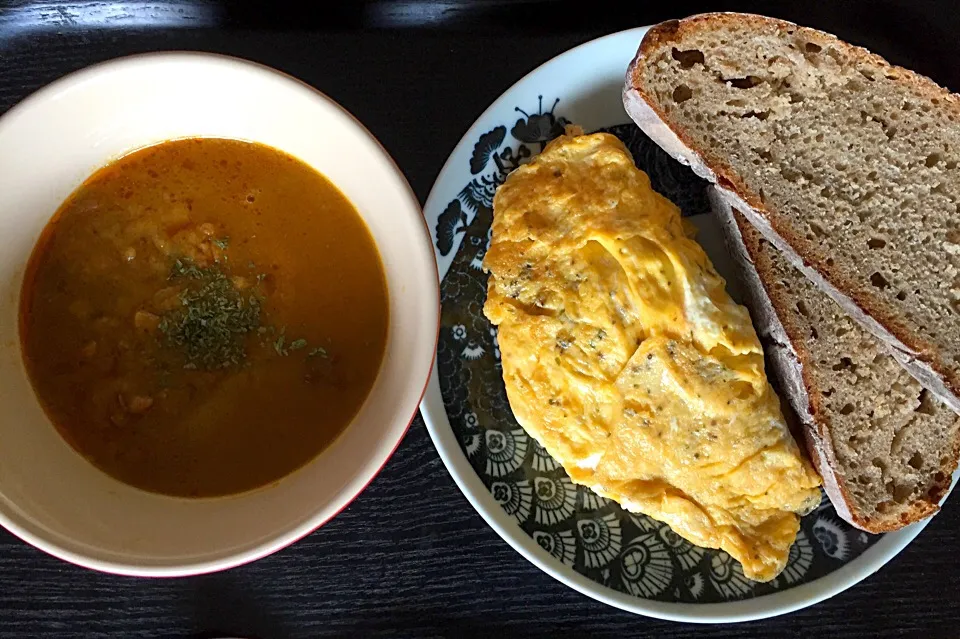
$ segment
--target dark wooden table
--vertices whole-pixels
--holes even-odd
[[[708,628],[646,619],[606,607],[560,584],[528,563],[485,525],[450,479],[418,417],[393,459],[362,495],[333,521],[293,546],[257,563],[210,576],[165,580],[122,578],[80,569],[49,557],[0,530],[0,637],[210,637],[227,634],[266,639],[331,636],[572,636],[849,637],[899,636],[960,637],[960,504],[958,496],[898,558],[861,584],[813,608],[772,620]],[[350,2],[325,12],[289,9],[282,3],[154,1],[150,2],[0,2],[0,113],[56,77],[98,61],[136,52],[177,49],[215,51],[256,60],[297,76],[326,92],[362,120],[394,156],[423,202],[444,160],[469,125],[504,89],[532,68],[572,46],[608,32],[711,9],[756,10],[829,30],[915,69],[956,90],[960,89],[960,17],[951,2],[903,1],[741,3],[635,2],[623,6],[602,2]]]

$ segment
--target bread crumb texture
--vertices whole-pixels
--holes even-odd
[[[720,14],[675,23],[652,42],[632,79],[668,122],[713,167],[730,171],[747,191],[757,195],[773,225],[799,253],[943,374],[954,390],[960,388],[960,114],[958,98],[922,76],[886,63],[883,59],[821,32],[771,19]],[[859,449],[848,458],[863,478],[885,478],[882,485],[896,498],[900,465],[884,461],[889,456]],[[917,385],[903,381],[891,361],[867,367],[869,356],[855,367],[837,370],[837,379],[887,370],[883,382],[916,406],[923,402]],[[840,404],[835,414],[840,422],[866,418],[856,397],[851,397],[849,412]],[[869,420],[887,424],[892,434],[901,417],[874,413]],[[903,472],[922,469],[938,460],[918,456]],[[913,436],[909,429],[895,443],[902,449]],[[832,318],[830,326],[848,325]],[[842,312],[828,305],[832,317]]]
[[[950,475],[956,467],[960,419],[908,374],[874,336],[870,335],[794,267],[737,213],[737,222],[752,259],[763,278],[767,292],[804,368],[804,376],[817,426],[836,454],[838,475],[857,523],[871,530],[890,530],[933,513],[950,484]]]

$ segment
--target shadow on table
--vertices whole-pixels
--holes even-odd
[[[191,597],[187,613],[193,621],[193,628],[203,628],[202,632],[188,635],[189,639],[286,639],[295,635],[289,626],[276,614],[270,612],[256,594],[241,587],[243,582],[237,583],[219,574],[200,577]]]
[[[361,621],[334,634],[339,637],[383,637],[404,636],[427,637],[454,637],[458,639],[489,639],[493,637],[511,637],[521,635],[527,637],[537,637],[538,633],[531,634],[529,630],[518,627],[489,616],[456,616],[436,609],[429,611],[421,610],[397,610],[380,612],[376,619]],[[555,636],[555,632],[543,635]]]

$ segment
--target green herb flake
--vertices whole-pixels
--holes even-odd
[[[290,343],[289,349],[292,351],[301,349],[306,347],[308,343],[306,339],[299,338],[301,339],[297,339]]]
[[[308,357],[318,357],[327,358],[328,354],[326,350],[322,347],[315,347],[308,353]]]
[[[212,240],[212,243],[217,246],[221,250],[226,250],[229,245],[229,237],[224,237],[222,238],[216,238]]]
[[[273,345],[275,350],[279,355],[284,356],[288,354],[288,352],[285,348],[285,337],[281,334],[276,340]]]
[[[184,259],[177,259],[174,264],[168,277],[171,281],[182,278],[197,279],[204,279],[204,272],[195,265],[192,261]]]

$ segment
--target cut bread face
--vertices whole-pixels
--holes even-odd
[[[825,489],[840,516],[858,528],[875,533],[896,530],[938,512],[938,503],[948,491],[960,452],[960,418],[905,371],[882,342],[865,330],[780,254],[745,218],[716,197],[713,202],[748,296],[747,303],[787,402],[803,423],[808,448],[824,480]]]
[[[960,414],[960,99],[921,75],[890,65],[881,58],[823,32],[764,17],[741,14],[706,14],[655,26],[648,32],[627,72],[624,107],[642,129],[672,155],[718,186],[721,196],[740,211],[794,265],[846,310],[861,326],[888,345],[899,362],[936,397]]]

